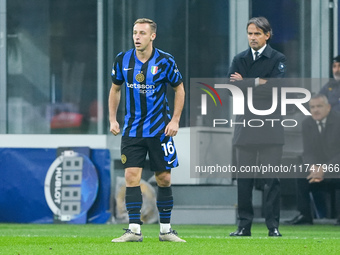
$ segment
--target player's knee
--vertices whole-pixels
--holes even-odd
[[[140,185],[140,181],[133,179],[127,179],[125,180],[126,182],[126,187],[135,187]]]
[[[139,172],[139,171],[126,170],[125,173],[125,178],[126,186],[129,187],[139,186],[140,184],[141,176]]]
[[[156,181],[157,181],[157,185],[161,187],[167,187],[171,185],[171,176],[170,172],[166,171],[165,172],[161,172],[155,173]]]

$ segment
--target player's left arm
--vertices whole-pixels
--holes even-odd
[[[174,107],[173,117],[166,127],[165,130],[165,135],[168,136],[176,136],[177,132],[178,132],[180,119],[184,105],[185,97],[185,92],[183,83],[181,83],[177,86],[173,88],[175,92]]]

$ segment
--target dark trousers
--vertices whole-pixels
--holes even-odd
[[[323,182],[310,184],[306,178],[299,178],[296,180],[297,188],[297,208],[300,213],[301,214],[307,218],[312,219],[313,219],[311,204],[310,191],[314,192],[318,191],[331,192],[335,190],[333,189],[340,189],[340,179],[336,178],[337,179],[325,179],[322,181]],[[335,210],[337,215],[337,218],[340,218],[340,213],[339,202],[334,205],[336,206]]]
[[[278,166],[281,164],[282,152],[282,145],[263,145],[259,146],[236,146],[236,154],[238,169],[259,165],[272,166]],[[261,178],[264,184],[263,188],[264,210],[265,221],[268,229],[278,228],[280,216],[280,183],[279,178],[272,175],[268,179],[268,176],[262,176],[261,174],[257,174],[256,178]],[[239,228],[245,228],[250,229],[251,227],[254,215],[252,200],[252,193],[253,191],[255,178],[253,173],[239,173],[237,178],[238,186],[238,208]]]
[[[297,208],[299,212],[307,218],[311,220],[313,219],[312,214],[310,196],[310,184],[309,184],[307,179],[303,178],[299,178],[296,180],[297,186]]]

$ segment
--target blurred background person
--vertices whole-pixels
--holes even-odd
[[[303,167],[309,166],[309,172],[297,179],[297,203],[299,215],[286,223],[296,225],[309,224],[313,224],[313,215],[312,211],[310,191],[331,190],[335,188],[340,188],[340,173],[333,171],[333,173],[331,168],[339,167],[340,163],[340,113],[331,109],[331,107],[325,95],[317,94],[312,97],[309,103],[310,111],[312,115],[306,118],[302,124],[303,146]],[[340,223],[338,210],[338,218],[337,222]]]
[[[334,79],[332,79],[322,87],[319,93],[324,95],[327,97],[328,101],[332,108],[332,110],[339,111],[340,111],[340,55],[339,55],[333,58],[332,68],[333,78]]]

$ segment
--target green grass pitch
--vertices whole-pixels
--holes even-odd
[[[119,224],[107,225],[73,225],[63,224],[59,225],[49,224],[44,225],[34,224],[0,224],[0,254],[12,255],[43,254],[71,255],[86,254],[180,254],[275,254],[340,254],[340,227],[331,225],[295,226],[281,226],[280,231],[284,236],[280,238],[274,237],[268,237],[268,232],[264,224],[253,224],[252,237],[228,237],[229,233],[235,230],[236,226],[226,225],[219,226],[213,225],[176,225],[172,227],[177,230],[181,238],[185,239],[188,243],[179,243],[159,242],[158,237],[159,228],[158,224],[142,225],[142,232],[145,239],[140,243],[111,243],[111,238],[118,237],[125,232],[121,229],[128,226]]]

